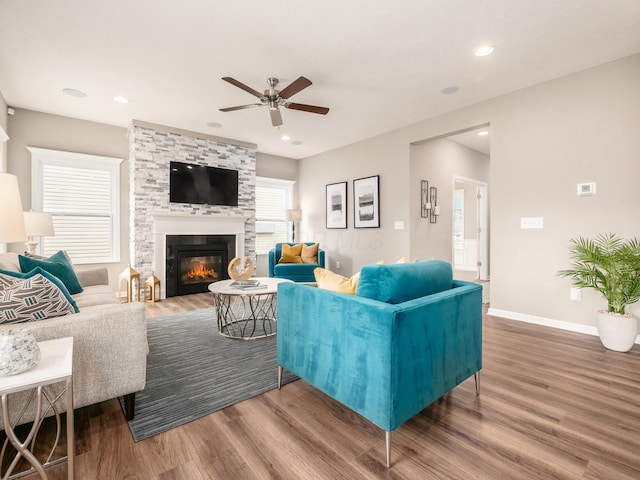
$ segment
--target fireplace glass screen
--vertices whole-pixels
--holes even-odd
[[[187,285],[202,283],[211,283],[219,280],[222,267],[222,260],[220,256],[188,256],[181,258],[180,264],[180,280],[182,284]]]

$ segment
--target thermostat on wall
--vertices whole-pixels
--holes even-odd
[[[577,185],[577,194],[580,195],[594,195],[596,192],[596,184],[595,182],[591,182],[589,183],[582,183]]]

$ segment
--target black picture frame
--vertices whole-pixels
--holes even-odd
[[[379,181],[379,175],[377,175],[353,180],[354,221],[354,228],[380,228],[380,204]]]
[[[326,229],[347,229],[347,182],[345,181],[326,185]]]

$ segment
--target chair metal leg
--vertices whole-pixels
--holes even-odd
[[[476,395],[479,395],[480,393],[480,371],[474,373],[475,387],[476,391]]]
[[[279,366],[278,367],[278,377],[277,388],[281,390],[283,371],[283,367]]]
[[[388,469],[391,467],[391,432],[387,431],[386,432],[386,465]]]

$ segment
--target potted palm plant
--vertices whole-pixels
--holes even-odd
[[[633,345],[638,334],[638,318],[624,310],[627,306],[640,300],[640,243],[639,239],[623,240],[610,233],[598,235],[594,240],[580,237],[570,240],[570,257],[572,261],[571,268],[559,271],[557,275],[570,278],[574,286],[580,288],[591,288],[601,293],[608,305],[608,309],[599,311],[597,326],[599,336],[602,343],[607,349],[624,352],[629,351]]]

